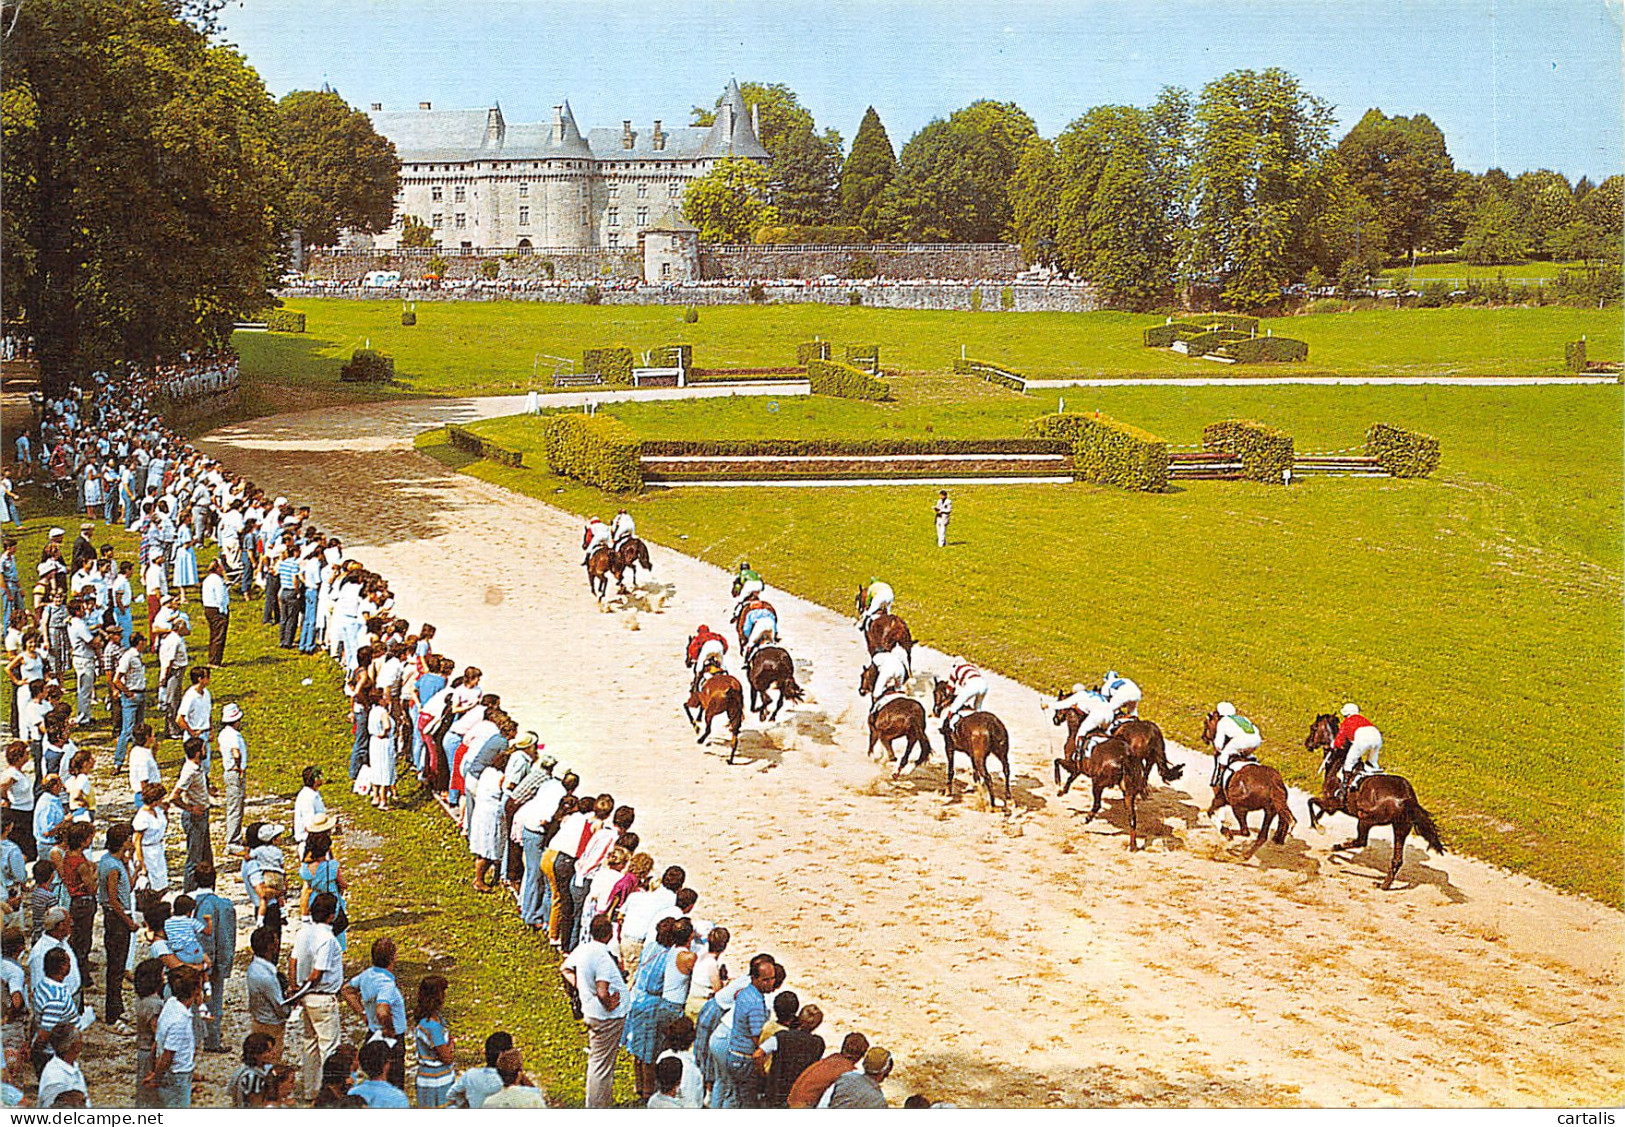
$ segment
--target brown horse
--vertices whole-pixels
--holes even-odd
[[[1136,801],[1146,793],[1147,775],[1144,763],[1119,736],[1113,736],[1097,741],[1087,754],[1080,754],[1075,732],[1066,740],[1066,757],[1054,759],[1054,776],[1061,795],[1065,795],[1079,774],[1089,776],[1092,785],[1093,805],[1085,821],[1091,821],[1098,815],[1107,787],[1119,787],[1124,795],[1128,813],[1130,833],[1130,851],[1138,849]],[[1069,773],[1065,783],[1060,780],[1063,768]]]
[[[1230,777],[1217,789],[1207,813],[1211,816],[1227,804],[1235,814],[1240,824],[1240,834],[1244,837],[1250,834],[1248,820],[1251,812],[1258,810],[1264,814],[1256,839],[1244,855],[1251,858],[1266,840],[1272,820],[1277,824],[1273,844],[1282,845],[1296,821],[1289,808],[1288,791],[1283,778],[1276,769],[1256,762],[1247,762],[1230,773]],[[1203,740],[1205,745],[1211,746],[1220,720],[1219,712],[1211,711],[1204,722]],[[1223,826],[1220,831],[1227,837],[1232,836],[1232,831]]]
[[[684,705],[685,714],[698,733],[697,743],[704,744],[710,736],[714,718],[720,714],[726,714],[731,734],[729,764],[734,762],[744,711],[743,691],[739,681],[729,674],[719,672],[711,675],[698,689],[692,690]]]
[[[903,750],[896,763],[893,778],[898,778],[907,764],[910,751],[918,746],[919,752],[913,763],[917,766],[927,759],[931,751],[924,705],[910,697],[894,697],[877,710],[871,708],[868,718],[869,742],[866,754],[872,758],[877,742],[885,748],[889,760],[893,754],[895,739],[906,738]],[[860,695],[871,696],[875,689],[877,678],[875,667],[871,664],[864,667],[859,686]]]
[[[865,638],[870,656],[899,646],[903,648],[911,666],[914,641],[908,626],[902,618],[889,613],[876,615],[865,631]]]
[[[1165,740],[1159,727],[1150,721],[1134,719],[1123,721],[1110,730],[1111,735],[1122,740],[1131,752],[1141,763],[1141,774],[1149,784],[1152,768],[1157,771],[1165,783],[1177,780],[1182,776],[1183,766],[1171,764],[1167,757]],[[1067,724],[1068,734],[1063,752],[1069,759],[1075,756],[1079,728],[1083,719],[1083,711],[1075,707],[1055,710],[1052,721],[1056,725]]]
[[[1364,848],[1371,828],[1387,825],[1392,827],[1394,847],[1390,866],[1381,888],[1390,889],[1403,861],[1404,842],[1413,828],[1436,853],[1443,854],[1445,850],[1436,825],[1431,816],[1421,805],[1410,783],[1400,776],[1388,774],[1368,775],[1355,784],[1348,794],[1339,794],[1343,755],[1332,747],[1339,724],[1338,717],[1322,713],[1316,717],[1305,740],[1306,751],[1322,751],[1323,790],[1320,796],[1309,800],[1310,826],[1317,826],[1322,815],[1341,811],[1356,819],[1358,827],[1355,838],[1335,846],[1336,850]]]
[[[652,572],[652,564],[645,542],[634,536],[624,540],[614,549],[616,558],[622,569],[631,571],[634,586],[637,580],[637,570],[640,566],[644,571]]]
[[[756,711],[760,720],[768,721],[769,701],[768,690],[775,687],[779,695],[772,714],[773,721],[777,719],[786,701],[799,702],[803,699],[803,690],[795,680],[793,657],[781,646],[765,645],[755,651],[748,660],[746,672],[750,693],[750,710]]]
[[[620,593],[627,593],[623,578],[623,567],[615,553],[607,546],[601,545],[592,552],[585,564],[590,591],[601,602],[608,596],[609,575],[613,575]]]
[[[1010,813],[1011,769],[1008,732],[1002,721],[990,712],[976,711],[963,716],[956,725],[945,718],[941,726],[947,762],[947,791],[950,798],[954,795],[953,783],[954,757],[956,751],[962,751],[970,757],[973,773],[973,790],[976,782],[983,782],[986,787],[991,808],[997,809],[992,777],[987,765],[988,758],[996,758],[1002,762],[1005,782],[1005,815]],[[953,700],[955,693],[951,683],[933,679],[933,716],[940,716]]]

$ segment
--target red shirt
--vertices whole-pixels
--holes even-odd
[[[689,664],[693,664],[697,659],[701,648],[709,641],[715,640],[721,643],[725,653],[727,649],[727,641],[725,637],[707,628],[700,631],[691,639],[687,651],[687,659]]]
[[[1344,719],[1334,740],[1333,747],[1337,750],[1343,750],[1348,746],[1357,730],[1364,727],[1371,726],[1371,722],[1360,714],[1357,713]]]

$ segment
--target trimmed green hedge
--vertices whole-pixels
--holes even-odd
[[[1168,348],[1177,340],[1188,340],[1197,335],[1218,331],[1238,332],[1247,338],[1256,334],[1259,324],[1259,318],[1236,314],[1213,313],[1188,315],[1178,320],[1148,328],[1142,332],[1145,347]]]
[[[1438,440],[1430,436],[1379,423],[1369,427],[1366,438],[1366,454],[1376,458],[1393,477],[1428,477],[1439,463],[1440,453]]]
[[[401,323],[403,327],[411,327],[416,325],[417,321],[417,317],[415,311],[411,310],[403,310],[401,317]]]
[[[686,344],[675,344],[651,348],[648,353],[650,366],[657,367],[676,367],[686,370],[691,367],[692,345]]]
[[[845,361],[849,365],[863,369],[874,375],[878,375],[880,370],[880,348],[878,344],[849,345],[844,348]]]
[[[631,383],[634,364],[633,352],[628,348],[616,346],[583,350],[581,374],[599,374],[607,384]]]
[[[623,422],[610,415],[588,415],[577,411],[549,416],[544,423],[544,449],[549,467],[554,472],[612,492],[630,492],[639,490],[643,483],[640,460],[641,444],[635,432]]]
[[[780,381],[805,379],[805,369],[800,367],[775,368],[707,369],[693,368],[687,370],[687,380],[688,384],[768,380]]]
[[[890,394],[889,384],[864,371],[849,365],[826,360],[811,359],[807,363],[807,371],[812,393],[852,399],[875,400],[889,399]]]
[[[272,308],[265,311],[260,318],[271,332],[294,333],[302,333],[306,331],[306,317],[305,313],[281,308]]]
[[[1235,359],[1239,363],[1268,363],[1299,362],[1307,359],[1309,350],[1307,343],[1296,339],[1272,336],[1268,337],[1255,337],[1226,344],[1221,348],[1224,354]]]
[[[1187,354],[1193,357],[1201,357],[1217,351],[1221,348],[1253,339],[1248,333],[1239,330],[1219,329],[1201,332],[1182,338],[1186,346]]]
[[[960,374],[969,374],[978,376],[985,381],[1001,385],[1018,392],[1026,392],[1025,378],[1018,372],[978,360],[961,358],[953,360],[953,372]]]
[[[823,341],[799,343],[796,348],[796,364],[803,367],[811,360],[830,360],[831,348],[829,342]]]
[[[1069,454],[1073,440],[1069,437],[1046,437],[971,439],[860,438],[667,440],[646,440],[642,445],[642,454],[647,457],[754,456],[774,457],[832,455],[935,454]]]
[[[1582,339],[1565,343],[1565,367],[1569,372],[1582,373],[1586,370],[1587,360],[1587,340]]]
[[[350,360],[341,367],[340,377],[343,382],[375,382],[388,383],[394,380],[394,368],[393,359],[388,355],[372,349],[358,349],[353,352]]]
[[[1148,432],[1102,415],[1070,412],[1046,414],[1028,421],[1026,428],[1030,435],[1053,439],[1067,439],[1073,443],[1073,473],[1080,479],[1134,490],[1160,492],[1167,487],[1169,462],[1167,442]]]
[[[465,452],[515,468],[523,467],[522,453],[501,446],[460,427],[449,425],[445,428],[451,445]]]
[[[1292,468],[1294,457],[1294,442],[1292,436],[1252,420],[1234,419],[1211,424],[1203,428],[1202,443],[1203,451],[1218,451],[1240,461],[1243,478],[1270,484],[1285,484],[1281,471]]]

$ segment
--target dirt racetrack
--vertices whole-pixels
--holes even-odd
[[[863,753],[865,707],[854,690],[864,651],[851,619],[769,588],[809,700],[771,726],[748,719],[734,767],[720,738],[702,750],[678,707],[687,684],[680,649],[698,622],[722,626],[730,599],[723,571],[652,544],[656,573],[631,603],[601,614],[585,588],[576,517],[452,472],[410,449],[412,434],[443,422],[518,411],[513,399],[360,406],[256,420],[209,435],[200,445],[269,489],[312,504],[321,527],[339,531],[350,551],[390,578],[405,616],[437,624],[439,650],[483,669],[512,712],[594,788],[632,803],[660,864],[685,864],[705,915],[734,928],[733,957],[770,949],[789,967],[789,987],[824,1006],[829,1040],[857,1027],[898,1055],[891,1093],[1005,1106],[1404,1106],[1617,1104],[1624,1098],[1621,977],[1625,919],[1616,911],[1454,853],[1440,858],[1411,847],[1394,891],[1375,889],[1390,853],[1385,829],[1366,852],[1334,861],[1329,846],[1351,835],[1348,819],[1311,832],[1298,795],[1295,837],[1245,863],[1197,813],[1207,805],[1209,759],[1179,751],[1186,777],[1173,787],[1156,786],[1142,813],[1159,832],[1149,851],[1130,855],[1115,800],[1088,826],[1086,784],[1058,800],[1048,775],[1060,741],[1034,689],[997,677],[987,703],[1012,729],[1017,814],[1006,821],[970,798],[945,804],[940,736],[930,762],[898,783]],[[915,655],[917,697],[948,658],[921,647]]]

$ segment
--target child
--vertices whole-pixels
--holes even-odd
[[[281,903],[286,889],[285,860],[278,840],[286,831],[280,824],[255,822],[245,828],[245,841],[251,844],[234,849],[233,854],[244,859],[240,876],[256,913],[256,926],[270,926],[280,930],[282,919]]]
[[[212,934],[212,925],[210,921],[200,921],[193,917],[197,906],[195,900],[188,895],[180,895],[174,902],[172,915],[163,925],[163,933],[172,954],[185,963],[207,971],[209,964],[201,943],[201,937]]]
[[[148,1088],[138,1082],[140,1078],[150,1074],[154,1063],[156,1023],[164,1005],[164,966],[160,958],[148,958],[136,965],[133,975],[133,983],[136,1000],[132,1013],[137,1046],[135,1107],[159,1107],[157,1090]]]
[[[656,1102],[659,1094],[651,1097],[648,1106],[655,1107],[665,1106],[698,1108],[704,1106],[705,1086],[694,1052],[696,1029],[694,1022],[685,1015],[672,1021],[666,1028],[665,1037],[666,1046],[656,1063],[656,1076],[662,1093],[678,1096],[679,1102],[674,1104]],[[665,1069],[669,1069],[668,1060],[675,1060],[681,1063],[682,1069],[678,1092],[670,1092],[665,1082]]]
[[[272,1039],[268,1034],[253,1032],[244,1039],[242,1051],[242,1064],[232,1076],[229,1086],[232,1108],[252,1108],[263,1107],[271,1095],[270,1085],[272,1066]]]
[[[30,947],[37,942],[42,931],[44,917],[51,909],[60,906],[61,892],[56,875],[56,864],[47,858],[42,858],[35,862],[33,869],[35,887],[30,897]]]
[[[698,1108],[699,1104],[691,1102],[681,1094],[682,1082],[685,1076],[693,1070],[676,1057],[668,1056],[659,1060],[656,1066],[656,1078],[660,1089],[647,1100],[646,1107],[653,1109],[671,1109]]]

